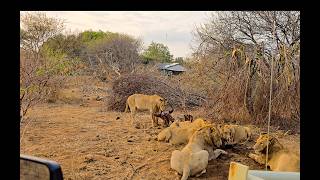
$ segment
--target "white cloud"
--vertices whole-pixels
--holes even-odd
[[[100,30],[105,31],[120,32],[132,35],[136,37],[140,37],[144,40],[144,44],[147,45],[152,41],[163,43],[168,46],[172,54],[176,57],[180,56],[184,57],[191,53],[190,46],[192,37],[191,32],[195,26],[206,21],[206,17],[209,12],[199,11],[43,11],[49,16],[61,18],[66,20],[66,28],[73,31],[80,31],[92,29],[93,30]]]

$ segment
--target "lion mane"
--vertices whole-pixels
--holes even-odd
[[[266,160],[267,143],[268,145],[268,158],[267,163],[271,170],[274,171],[300,172],[300,159],[299,155],[291,151],[283,146],[276,137],[266,134],[261,134],[253,147],[255,153],[251,153],[250,152],[249,157],[253,159],[260,164],[265,164]]]

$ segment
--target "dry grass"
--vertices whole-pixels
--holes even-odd
[[[60,163],[62,167],[64,175],[66,179],[125,179],[129,177],[133,179],[177,179],[178,177],[170,167],[169,159],[173,150],[182,148],[182,146],[171,146],[166,143],[156,141],[153,139],[161,129],[153,128],[146,128],[146,132],[142,129],[136,129],[131,126],[129,114],[113,112],[101,112],[98,107],[83,107],[75,105],[43,105],[31,110],[29,118],[35,119],[27,130],[21,144],[21,153],[51,159]],[[237,152],[241,155],[228,156],[210,162],[208,169],[208,173],[201,178],[207,178],[214,177],[222,179],[227,175],[229,160],[239,160],[244,163],[252,165],[252,167],[262,169],[251,160],[245,157],[245,152]],[[148,115],[140,114],[139,119],[142,123],[151,126],[151,121]],[[116,117],[121,117],[117,121]],[[222,167],[225,171],[220,171]]]
[[[170,167],[170,160],[171,152],[176,149],[182,149],[184,146],[171,146],[167,143],[155,141],[153,138],[162,130],[155,128],[149,128],[152,123],[148,114],[141,113],[136,116],[144,127],[141,129],[132,128],[129,113],[109,111],[104,111],[104,102],[94,100],[97,94],[76,90],[78,97],[82,97],[82,104],[51,103],[38,105],[30,110],[28,117],[32,120],[26,130],[20,145],[20,153],[27,154],[49,159],[56,161],[61,164],[65,180],[92,179],[177,179],[181,178]],[[230,161],[236,161],[249,165],[251,169],[263,169],[264,167],[257,164],[252,160],[247,157],[249,150],[242,146],[232,149],[227,149],[229,155],[223,156],[210,162],[207,169],[207,173],[197,178],[189,178],[192,179],[214,179],[223,180],[227,178]],[[281,142],[299,151],[300,138],[299,135],[289,135],[282,137],[279,130]],[[190,113],[195,117],[201,117],[201,111],[191,111]],[[176,117],[180,112],[175,111],[172,116]],[[23,130],[24,124],[22,124],[21,131]],[[101,92],[100,97],[105,92]],[[250,146],[254,142],[250,142]]]

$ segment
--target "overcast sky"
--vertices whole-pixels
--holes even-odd
[[[66,29],[70,30],[74,32],[79,32],[85,30],[98,30],[125,33],[142,39],[146,48],[152,41],[162,43],[168,46],[171,53],[176,57],[185,57],[191,55],[191,50],[190,48],[192,37],[191,33],[195,26],[206,21],[210,12],[206,11],[95,11],[43,11],[49,16],[57,17],[65,20]]]

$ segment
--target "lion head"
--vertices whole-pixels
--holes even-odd
[[[156,103],[160,111],[165,111],[166,106],[167,104],[167,100],[166,99],[159,96],[158,96],[156,100],[157,103]]]
[[[235,129],[231,126],[230,125],[227,125],[223,126],[221,130],[223,139],[225,140],[227,144],[232,144],[234,140],[235,133]]]
[[[267,144],[269,143],[269,153],[276,147],[282,148],[282,145],[278,142],[277,138],[271,135],[266,134],[262,133],[264,134],[260,134],[260,135],[256,141],[255,146],[254,144],[253,148],[256,153],[266,153]]]
[[[222,142],[221,137],[218,131],[214,126],[210,125],[206,125],[206,126],[199,128],[195,134],[197,134],[197,137],[199,137],[203,139],[205,143],[211,146],[221,147],[222,146]]]

